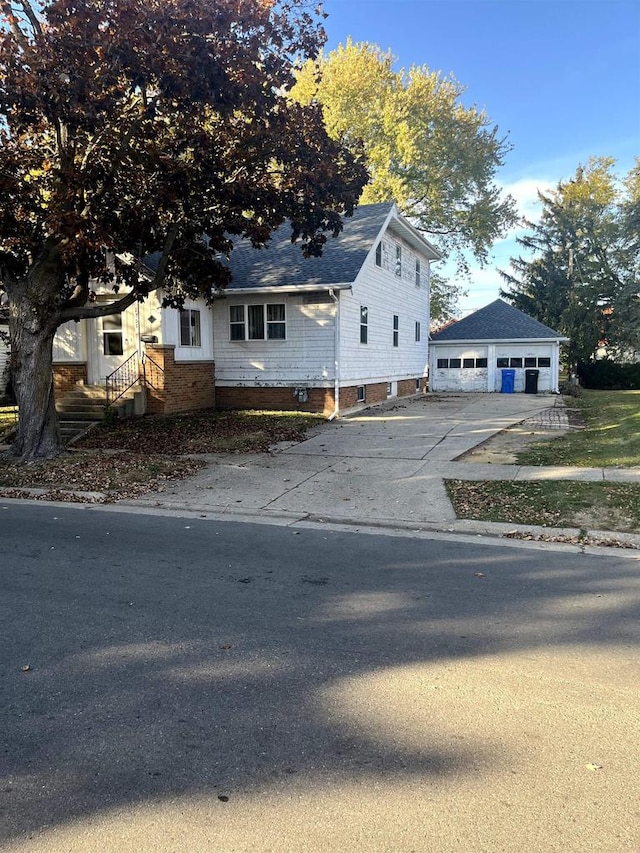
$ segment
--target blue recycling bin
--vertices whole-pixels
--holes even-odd
[[[502,369],[501,393],[514,393],[515,383],[515,369]]]

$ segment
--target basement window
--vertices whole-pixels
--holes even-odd
[[[356,393],[356,400],[358,403],[365,402],[365,385],[357,386]]]

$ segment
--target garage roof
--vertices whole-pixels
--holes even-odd
[[[543,324],[500,299],[497,300],[462,319],[433,334],[430,339],[435,343],[442,342],[491,340],[564,340],[568,340],[558,332]]]

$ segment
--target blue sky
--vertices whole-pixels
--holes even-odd
[[[620,172],[627,172],[640,152],[640,0],[446,0],[324,0],[329,51],[351,36],[356,41],[374,42],[397,56],[397,68],[418,64],[453,75],[467,87],[463,103],[482,107],[513,147],[497,177],[500,184],[518,200],[522,212],[530,217],[536,215],[536,187],[545,190],[568,178],[592,156],[611,156],[617,159]],[[496,270],[508,267],[509,257],[519,252],[512,236],[495,245],[491,264],[483,270],[475,270],[460,306],[464,313],[482,306],[496,298],[502,282]]]

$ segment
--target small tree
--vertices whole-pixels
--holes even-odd
[[[342,215],[351,213],[368,177],[356,154],[326,134],[320,107],[298,105],[287,98],[297,62],[316,55],[324,40],[323,30],[303,0],[107,0],[0,0],[0,284],[9,303],[14,388],[20,409],[20,426],[13,453],[23,460],[56,455],[60,449],[52,381],[52,343],[57,328],[66,321],[117,314],[162,285],[165,305],[180,306],[186,295],[208,297],[229,278],[223,259],[231,251],[234,237],[249,237],[257,247],[288,217],[305,254],[320,254],[326,231],[339,233]],[[91,304],[95,280],[112,286],[118,297],[110,306]],[[159,252],[157,271],[152,282],[140,275],[140,258]],[[106,264],[107,251],[116,266]]]

